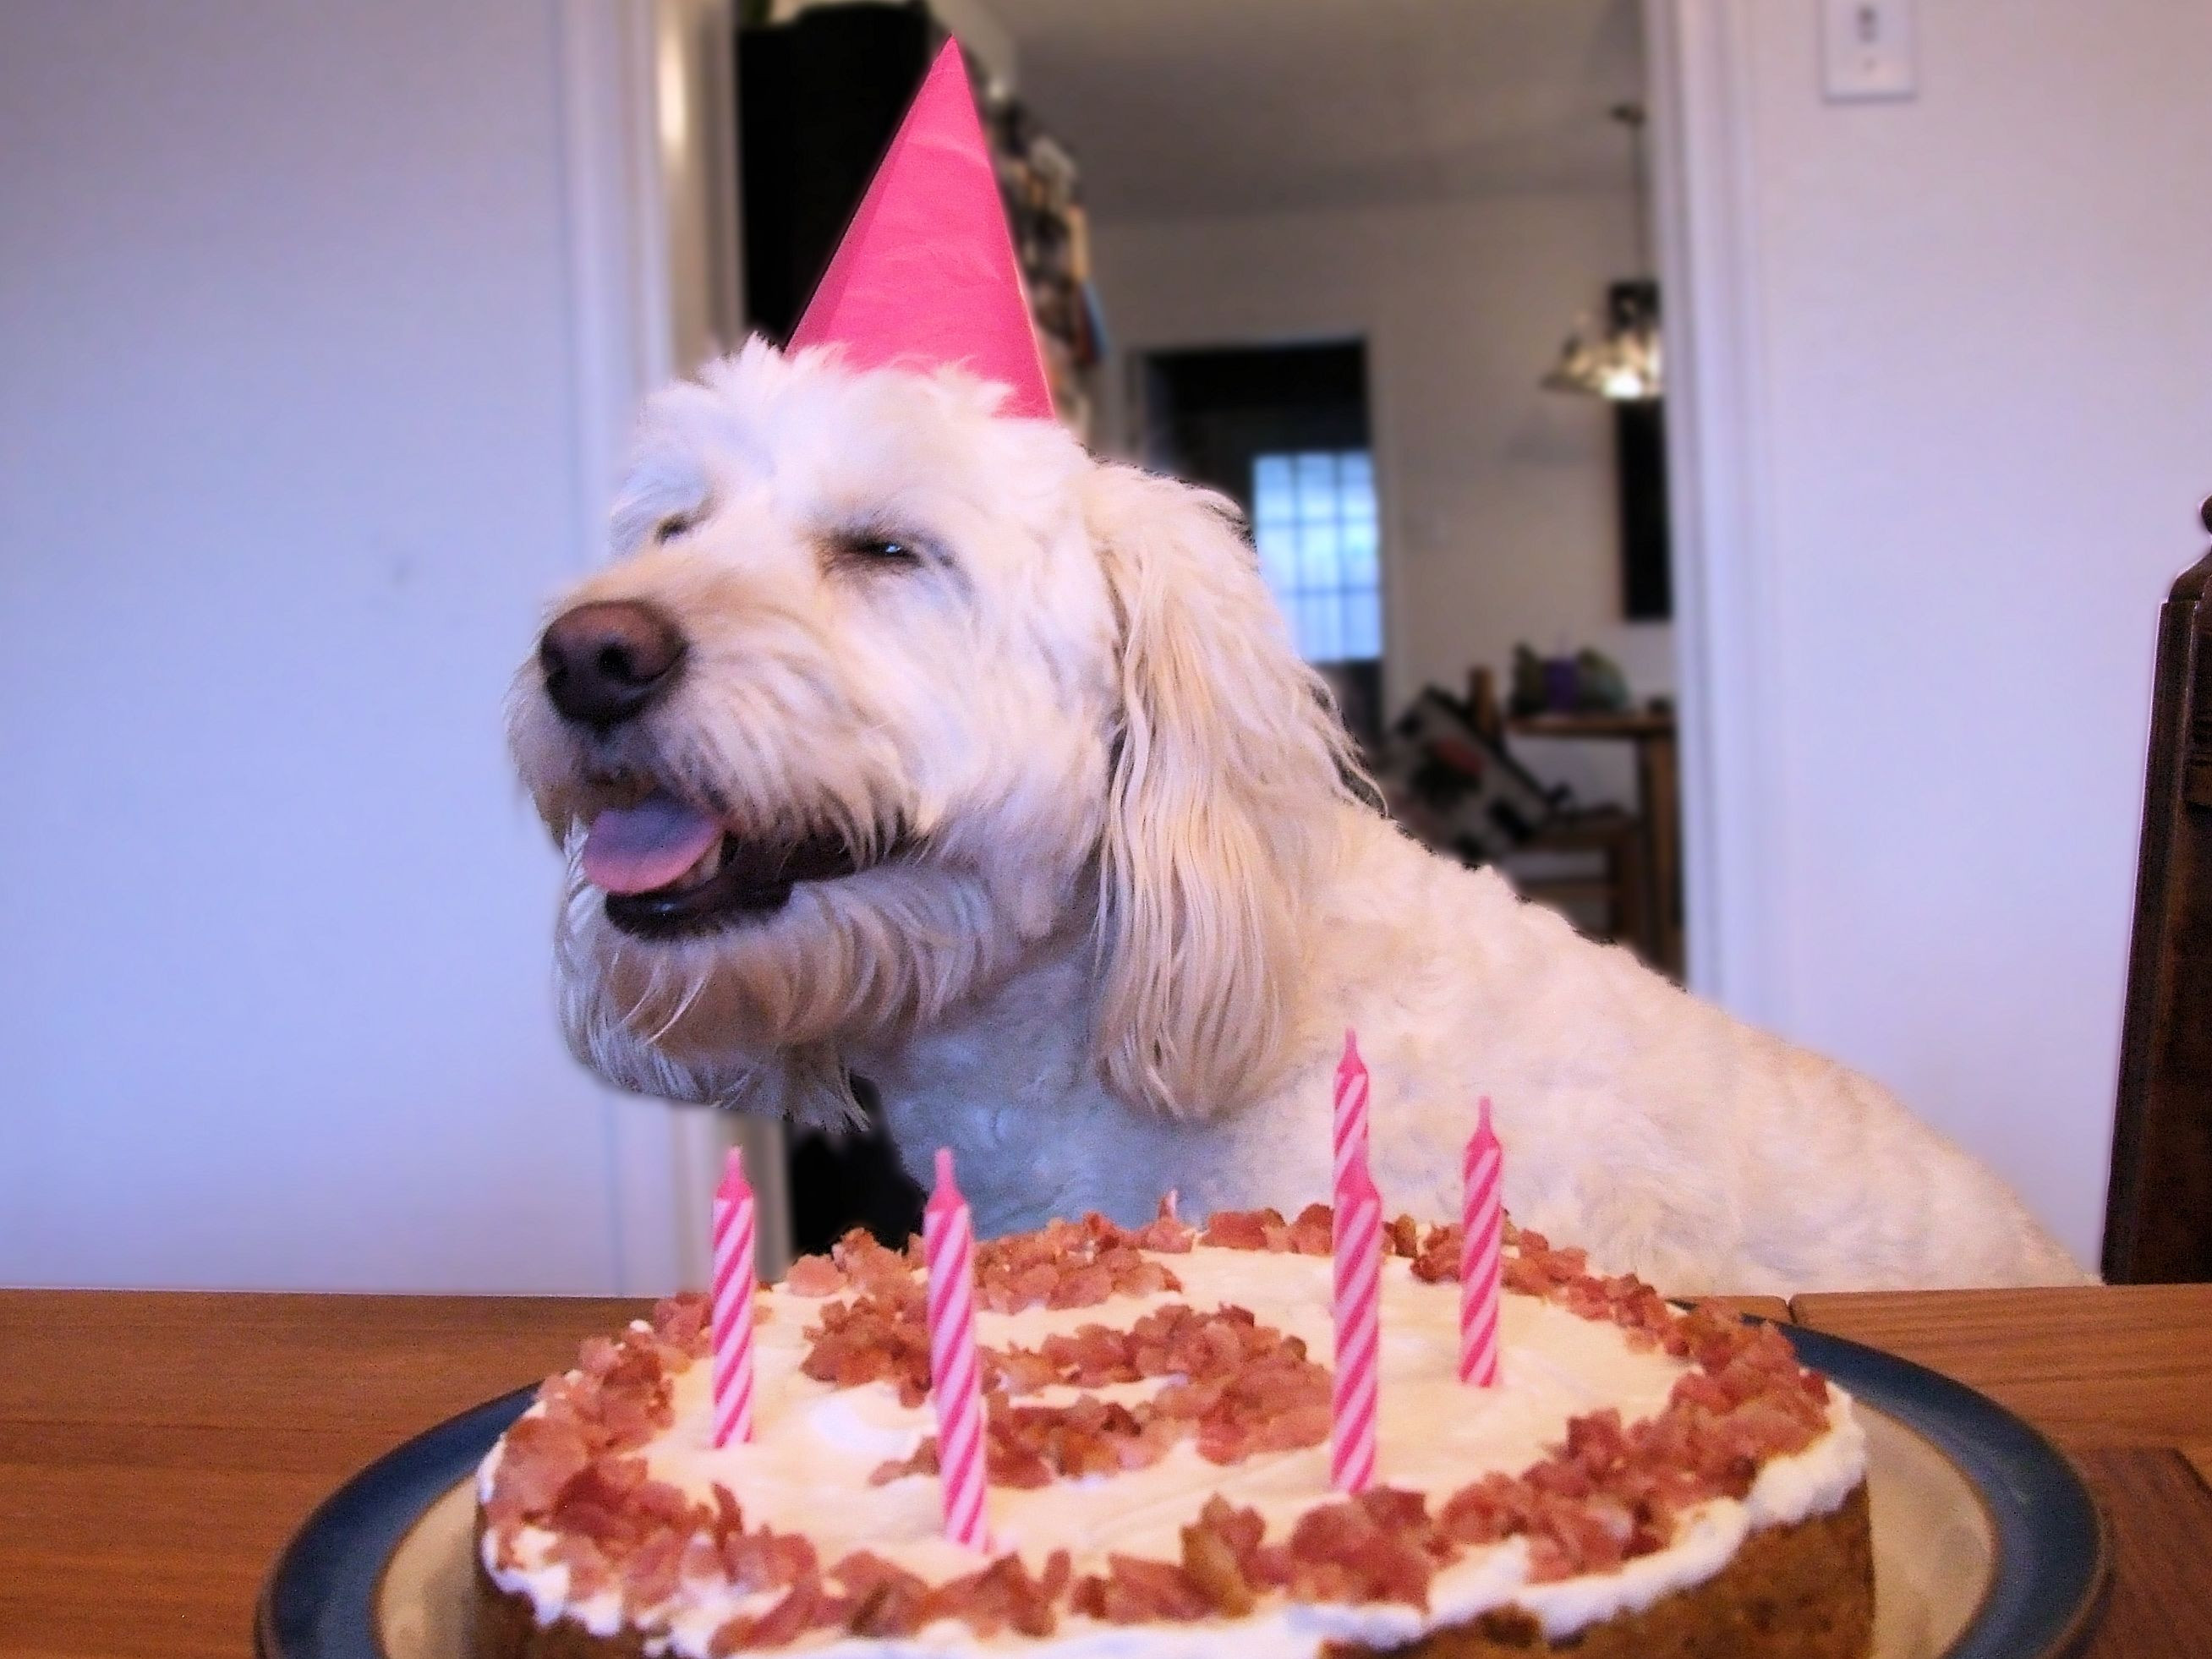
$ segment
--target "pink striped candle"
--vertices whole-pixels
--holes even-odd
[[[1348,1027],[1342,1056],[1335,1074],[1334,1097],[1334,1160],[1333,1188],[1342,1189],[1355,1160],[1364,1167],[1368,1160],[1370,1077],[1357,1049],[1355,1033]]]
[[[756,1277],[755,1196],[744,1174],[741,1152],[733,1146],[728,1153],[725,1174],[714,1194],[712,1209],[712,1288],[711,1299],[713,1443],[716,1447],[752,1440],[755,1377],[753,1347]]]
[[[940,1147],[936,1155],[936,1183],[925,1209],[923,1239],[927,1279],[927,1310],[931,1350],[932,1393],[938,1425],[945,1530],[948,1540],[975,1550],[991,1547],[985,1512],[986,1466],[984,1419],[974,1324],[974,1237],[970,1211],[955,1182],[951,1152]]]
[[[1478,1124],[1466,1147],[1463,1163],[1462,1243],[1459,1376],[1462,1382],[1492,1388],[1499,1382],[1499,1329],[1502,1264],[1502,1149],[1492,1127],[1491,1100],[1481,1097]]]
[[[1381,1243],[1381,1200],[1361,1154],[1336,1189],[1333,1236],[1334,1281],[1334,1364],[1332,1395],[1331,1480],[1334,1489],[1354,1494],[1372,1485],[1376,1475],[1378,1402]]]

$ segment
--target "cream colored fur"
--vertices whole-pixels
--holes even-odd
[[[956,373],[851,372],[822,352],[787,358],[758,343],[653,399],[614,521],[618,560],[562,599],[647,599],[678,620],[691,645],[679,686],[641,720],[595,740],[562,722],[526,665],[510,711],[520,769],[570,861],[556,949],[566,1026],[578,1054],[614,1082],[644,1092],[833,1121],[848,1110],[848,1070],[873,1080],[909,1167],[950,1145],[986,1232],[1091,1208],[1135,1221],[1175,1187],[1188,1213],[1326,1197],[1331,1070],[1349,1024],[1372,1066],[1375,1174],[1389,1206],[1436,1218],[1456,1212],[1458,1158],[1478,1093],[1494,1097],[1516,1216],[1674,1291],[2066,1281],[2082,1275],[2000,1182],[1862,1077],[1742,1025],[1480,874],[1428,854],[1359,801],[1346,742],[1320,681],[1297,659],[1224,501],[1091,457],[1051,426],[994,416],[995,392]],[[648,773],[753,836],[831,827],[884,858],[854,877],[801,885],[781,910],[696,941],[649,944],[614,930],[576,864],[579,827],[605,772]],[[927,550],[914,567],[865,567],[832,551],[841,531],[893,531]]]

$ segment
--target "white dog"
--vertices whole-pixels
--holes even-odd
[[[2071,1281],[2083,1275],[1998,1182],[1863,1078],[1744,1026],[1481,874],[1429,854],[1359,799],[1344,735],[1318,678],[1297,659],[1225,501],[1090,455],[1048,422],[994,418],[998,392],[957,371],[849,370],[834,354],[752,346],[653,398],[613,526],[620,560],[569,593],[515,690],[511,733],[521,774],[569,858],[568,894],[556,941],[566,1027],[577,1054],[613,1082],[648,1093],[835,1122],[851,1110],[848,1070],[873,1080],[909,1168],[948,1146],[987,1233],[1093,1209],[1137,1222],[1176,1188],[1188,1215],[1328,1196],[1332,1071],[1350,1025],[1371,1066],[1373,1169],[1388,1208],[1437,1218],[1457,1212],[1460,1155],[1479,1093],[1495,1098],[1509,1207],[1520,1220],[1677,1292]]]

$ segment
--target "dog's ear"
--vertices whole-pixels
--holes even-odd
[[[1105,1077],[1117,1092],[1182,1117],[1202,1117],[1255,1097],[1276,1073],[1303,970],[1307,880],[1355,768],[1328,687],[1298,657],[1227,499],[1123,466],[1099,465],[1087,484],[1086,516],[1120,617],[1120,712],[1102,848],[1097,942],[1103,978],[1094,1039]]]

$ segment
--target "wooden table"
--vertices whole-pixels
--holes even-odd
[[[250,1651],[253,1605],[271,1559],[313,1507],[349,1474],[400,1442],[460,1410],[569,1365],[583,1337],[615,1329],[648,1304],[591,1299],[343,1297],[0,1291],[0,1655],[102,1657],[239,1655]]]
[[[311,1508],[347,1475],[410,1434],[568,1364],[582,1336],[615,1328],[643,1304],[600,1300],[0,1291],[0,1655],[77,1659],[239,1655],[249,1646],[252,1606],[269,1562]],[[2212,1286],[1801,1297],[1793,1310],[1805,1323],[1893,1349],[1981,1388],[2040,1425],[2077,1458],[2113,1525],[2118,1577],[2090,1653],[2099,1659],[2212,1655]],[[1756,1300],[1738,1304],[1780,1318],[1793,1310]]]

